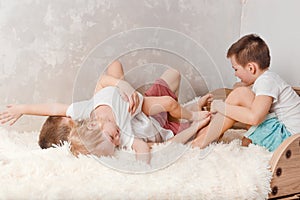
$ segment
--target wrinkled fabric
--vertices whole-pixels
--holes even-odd
[[[182,131],[190,126],[190,122],[185,122],[173,121],[169,120],[169,114],[166,112],[161,112],[161,113],[154,115],[150,116],[153,118],[160,124],[160,126],[164,128],[172,131],[174,135]],[[169,96],[178,101],[177,97],[174,93],[169,87],[168,85],[163,79],[159,78],[154,83],[145,93],[145,96]]]
[[[275,151],[280,144],[286,139],[291,136],[291,134],[287,129],[284,124],[280,122],[274,113],[270,113],[272,114],[268,114],[266,118],[261,124],[257,126],[253,126],[246,132],[245,137],[246,137],[252,140],[252,143],[258,145],[262,146],[266,148],[271,152]]]

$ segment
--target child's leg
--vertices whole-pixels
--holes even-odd
[[[171,91],[173,91],[176,96],[177,97],[178,97],[181,78],[180,72],[179,72],[176,70],[171,68],[169,69],[168,69],[162,74],[160,78],[164,80],[168,85]],[[200,98],[199,101],[189,105],[185,106],[186,109],[192,111],[201,111],[201,108],[206,105],[207,105],[208,102],[212,100],[212,94],[206,94],[206,95]]]
[[[165,71],[153,84],[145,93],[144,103],[142,108],[144,113],[147,115],[155,115],[159,113],[164,117],[160,116],[160,118],[164,118],[164,125],[167,120],[168,122],[168,116],[167,112],[171,110],[175,103],[177,104],[177,95],[174,93],[178,93],[178,90],[180,82],[180,74],[177,70],[173,69],[170,68]]]
[[[124,73],[122,65],[119,61],[115,61],[111,63],[108,67],[106,71],[106,74],[116,78],[119,79],[124,79]],[[95,88],[95,92],[93,93],[97,93],[100,89],[101,91],[102,87],[100,83],[101,81],[101,75],[100,77]]]
[[[167,112],[173,117],[177,119],[198,120],[204,119],[204,118],[208,117],[209,113],[210,112],[202,111],[204,112],[199,112],[198,115],[193,115],[194,113],[188,110],[183,107],[173,98],[169,96],[162,96],[158,97],[146,96],[148,97],[144,97],[144,102],[142,107],[142,111],[147,115],[153,115],[151,116],[158,114],[158,113]]]
[[[174,117],[181,118],[181,113],[180,115],[181,109],[179,104],[177,101],[177,97],[179,90],[180,81],[181,77],[179,72],[177,70],[170,68],[165,71],[160,77],[162,79],[166,82],[168,89],[163,87],[167,87],[164,84],[161,88],[157,88],[156,90],[151,90],[151,91],[148,97],[147,92],[146,93],[146,97],[144,97],[144,101],[142,109],[145,114],[149,116],[150,115],[155,115],[162,112],[170,112],[170,114]],[[159,96],[162,94],[164,96]],[[157,90],[161,90],[159,91],[155,91]],[[166,90],[170,90],[168,91],[164,91]],[[169,94],[172,93],[174,94]]]
[[[176,70],[171,68],[169,69],[168,69],[162,74],[160,78],[164,80],[167,84],[172,92],[178,97],[179,89],[181,78],[180,72],[179,72]]]
[[[118,61],[115,61],[111,63],[108,67],[106,71],[106,74],[114,77],[120,79],[124,79],[124,73],[122,64]]]
[[[145,96],[170,96],[176,100],[177,102],[177,95],[179,91],[180,79],[180,74],[177,70],[173,69],[169,68],[171,69],[168,69],[161,75],[159,79],[156,80],[150,88],[146,91],[144,92]]]
[[[199,131],[197,136],[195,140],[193,141],[192,146],[197,147],[203,148],[205,147],[212,142],[216,140],[227,130],[232,127],[235,122],[233,119],[226,117],[223,115],[219,113],[217,113],[212,119],[209,125]],[[246,87],[239,87],[232,91],[227,98],[225,102],[229,104],[234,105],[246,107],[251,107],[253,100],[254,102],[255,95],[251,90],[250,88]]]
[[[164,112],[169,112],[173,117],[177,118],[181,118],[181,108],[179,103],[173,98],[169,96],[146,96],[148,97],[144,97],[144,102],[142,107],[142,111],[147,115],[150,116],[158,114]],[[186,117],[191,117],[190,115],[191,113],[189,112],[183,118]]]
[[[182,130],[189,126],[188,122],[181,123],[178,119],[199,120],[206,118],[208,116],[208,112],[200,112],[194,113],[190,110],[186,109],[179,105],[177,101],[177,95],[179,91],[180,79],[180,74],[177,70],[173,69],[167,69],[161,76],[145,93],[148,99],[145,98],[144,101],[143,112],[148,115],[152,115],[161,125],[164,128],[172,130],[174,134],[178,133],[182,128]],[[151,98],[149,97],[158,97],[161,96],[167,96],[173,98],[168,100],[170,101],[164,102],[159,102],[159,99]]]

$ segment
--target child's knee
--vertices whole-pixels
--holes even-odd
[[[175,79],[180,79],[181,75],[179,71],[173,68],[168,68],[170,69],[166,70],[166,73],[170,75]]]
[[[179,71],[175,69],[171,68],[168,69],[164,72],[160,78],[164,80],[168,85],[171,90],[172,91],[176,93],[176,92],[178,89],[180,83],[181,75]]]
[[[115,67],[122,67],[122,65],[120,61],[117,60],[113,61],[110,65],[110,67],[114,66]]]
[[[238,87],[231,92],[228,97],[227,97],[225,102],[230,104],[233,105],[238,105],[242,104],[243,98],[253,98],[254,96],[254,94],[252,90],[248,87]]]

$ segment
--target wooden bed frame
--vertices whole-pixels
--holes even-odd
[[[273,154],[270,163],[270,170],[272,171],[271,190],[269,194],[269,199],[284,199],[289,200],[296,199],[300,199],[300,133],[292,136],[283,142]],[[218,89],[212,92],[214,96],[214,99],[225,99],[232,90],[233,89],[224,88]],[[245,128],[245,126],[240,123],[236,123],[233,128]],[[300,87],[292,87],[298,93],[296,94],[300,95]]]

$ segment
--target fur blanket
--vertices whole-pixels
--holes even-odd
[[[252,144],[248,148],[240,146],[240,140],[234,140],[228,143],[224,142],[217,144],[213,144],[202,150],[179,144],[163,144],[154,146],[151,165],[135,161],[134,153],[127,151],[118,151],[115,157],[97,158],[86,156],[73,157],[69,151],[67,143],[60,147],[41,150],[37,144],[38,132],[20,132],[10,131],[0,128],[0,199],[225,199],[266,199],[270,190],[271,173],[269,169],[269,161],[272,155],[263,148]],[[230,130],[226,133],[238,133],[234,130]]]

